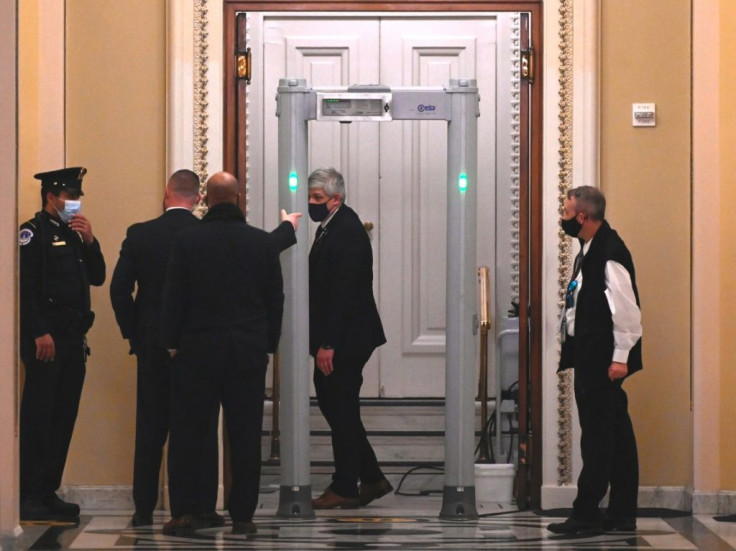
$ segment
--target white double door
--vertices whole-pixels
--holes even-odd
[[[247,170],[250,222],[268,229],[277,226],[278,140],[274,98],[280,78],[304,78],[311,87],[380,83],[392,87],[448,85],[450,78],[476,78],[481,93],[481,116],[479,120],[478,213],[478,265],[495,266],[495,243],[497,110],[496,105],[500,35],[508,42],[510,14],[487,14],[458,17],[452,15],[320,14],[308,15],[249,13],[247,42],[253,53],[253,81],[247,91]],[[374,290],[388,342],[376,351],[364,371],[363,397],[444,397],[445,333],[447,124],[442,121],[366,122],[346,124],[311,121],[309,125],[309,171],[319,167],[334,167],[344,174],[347,189],[345,202],[357,212],[364,223],[369,223],[374,257]],[[317,226],[310,222],[311,236]]]

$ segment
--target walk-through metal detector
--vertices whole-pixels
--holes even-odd
[[[309,89],[304,79],[280,79],[276,110],[279,118],[279,207],[290,212],[308,212],[308,120],[349,122],[405,120],[435,120],[448,122],[447,203],[446,356],[445,471],[441,518],[459,520],[477,518],[474,472],[474,396],[476,385],[474,379],[475,337],[478,325],[476,310],[476,243],[477,121],[479,106],[477,83],[471,79],[452,79],[446,88],[391,88],[379,85],[355,86],[345,88]],[[278,516],[285,518],[314,518],[314,511],[311,502],[309,432],[309,379],[311,368],[309,357],[308,224],[299,224],[296,245],[282,254],[285,301],[280,353],[282,430],[281,479]]]

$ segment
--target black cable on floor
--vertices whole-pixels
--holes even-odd
[[[441,494],[443,490],[427,490],[414,493],[409,493],[401,492],[401,488],[406,478],[415,471],[423,469],[428,469],[444,473],[444,467],[426,466],[417,466],[411,468],[403,475],[398,484],[394,494],[403,496],[416,497],[426,496],[432,494]]]

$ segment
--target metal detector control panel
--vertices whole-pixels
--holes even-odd
[[[390,88],[380,85],[356,85],[350,87],[332,90],[316,90],[317,102],[316,120],[345,122],[358,121],[375,121],[379,122],[392,120],[391,108],[392,96]]]

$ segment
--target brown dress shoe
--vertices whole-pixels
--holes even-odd
[[[209,528],[214,527],[220,527],[225,526],[226,522],[226,518],[215,511],[210,511],[212,512],[197,514],[195,520],[203,527]]]
[[[197,529],[195,525],[193,516],[190,514],[186,514],[179,517],[175,517],[165,523],[162,529],[163,534],[166,535],[185,536],[194,534]]]
[[[393,491],[393,488],[387,479],[383,479],[374,483],[362,483],[359,490],[360,493],[359,498],[359,502],[361,506],[365,506],[373,501],[382,497]]]
[[[343,497],[337,494],[328,488],[322,495],[317,498],[312,500],[312,505],[315,510],[328,509],[333,509],[339,507],[345,509],[354,509],[359,507],[359,498],[353,498]]]

